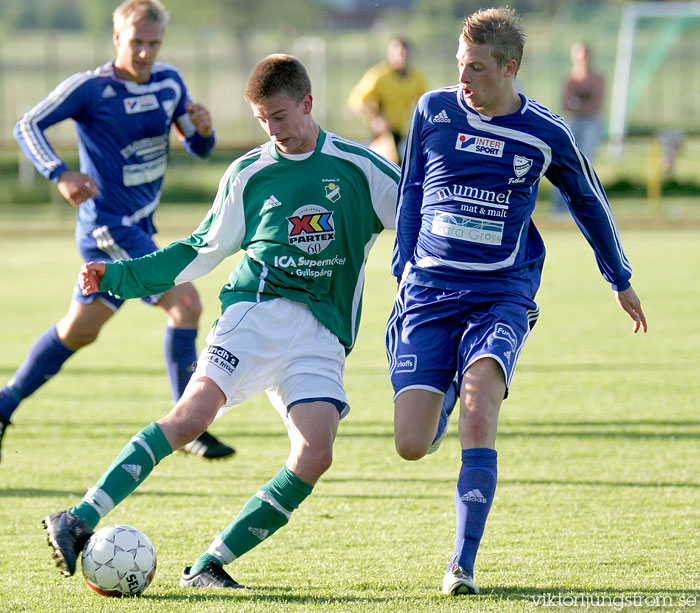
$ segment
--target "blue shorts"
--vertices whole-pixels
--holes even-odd
[[[461,378],[468,367],[479,358],[490,357],[497,361],[503,369],[507,392],[518,358],[526,340],[539,315],[539,310],[535,302],[528,298],[509,294],[482,293],[468,290],[449,290],[420,286],[404,282],[400,286],[387,328],[386,341],[391,381],[396,395],[409,388],[422,389],[444,394],[457,372]]]
[[[133,259],[153,252],[159,249],[153,240],[152,235],[138,226],[121,226],[113,227],[101,226],[90,233],[76,236],[76,242],[79,250],[85,262],[94,261],[104,261],[108,262],[126,259]],[[85,304],[90,303],[96,299],[100,300],[115,311],[122,305],[124,301],[102,292],[84,296],[80,289],[79,282],[76,282],[72,297],[74,301]],[[141,298],[145,302],[152,305],[157,303],[163,295],[163,294]]]

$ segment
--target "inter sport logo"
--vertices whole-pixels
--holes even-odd
[[[333,219],[333,213],[317,205],[305,205],[295,211],[293,215],[287,218],[288,224],[289,243],[310,254],[317,254],[323,251],[334,239],[335,235]]]
[[[505,145],[505,141],[496,140],[460,133],[457,138],[455,146],[457,150],[479,154],[494,157],[502,157]]]
[[[132,114],[150,111],[153,110],[158,109],[160,105],[157,97],[153,94],[147,94],[142,96],[127,98],[123,100],[126,114]]]

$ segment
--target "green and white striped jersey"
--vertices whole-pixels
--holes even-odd
[[[221,291],[222,312],[230,304],[241,301],[260,301],[281,297],[308,305],[316,317],[337,336],[349,352],[354,344],[359,325],[366,261],[371,247],[383,228],[394,229],[399,168],[361,145],[321,130],[316,148],[309,156],[282,157],[271,142],[252,150],[232,163],[220,181],[218,192],[209,213],[192,235],[144,257],[108,264],[100,289],[122,299],[159,294],[179,283],[193,280],[211,271],[225,258],[243,249],[245,254]]]

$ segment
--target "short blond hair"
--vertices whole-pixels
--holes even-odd
[[[503,66],[511,59],[516,61],[518,69],[521,63],[525,40],[525,35],[520,19],[516,12],[508,7],[482,9],[477,11],[465,19],[461,35],[461,39],[469,43],[477,45],[488,45],[492,56],[496,61],[499,68]]]
[[[113,11],[113,24],[115,32],[119,32],[124,28],[134,23],[143,21],[156,24],[165,29],[169,20],[169,14],[163,4],[158,0],[125,0]]]

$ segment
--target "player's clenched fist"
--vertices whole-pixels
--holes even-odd
[[[57,188],[63,197],[71,204],[77,207],[87,200],[98,195],[99,191],[96,182],[89,175],[76,171],[66,170],[61,174],[57,184]]]
[[[186,102],[186,108],[189,116],[197,131],[201,136],[206,137],[211,136],[213,127],[210,115],[207,109],[203,105],[193,102]]]
[[[80,287],[83,295],[89,295],[93,293],[99,292],[100,284],[106,270],[106,264],[103,262],[92,262],[92,261],[82,265],[79,276]]]

